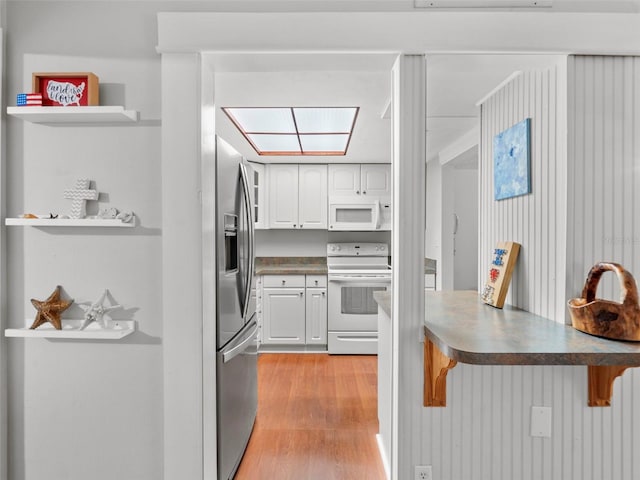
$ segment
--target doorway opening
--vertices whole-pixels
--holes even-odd
[[[268,184],[272,164],[282,167],[319,164],[388,164],[392,162],[391,138],[392,134],[389,106],[391,95],[390,73],[396,54],[365,54],[284,54],[264,53],[211,53],[203,55],[203,62],[214,81],[215,134],[225,140],[256,168]],[[287,478],[287,472],[296,472],[296,478],[313,478],[312,471],[335,472],[335,478],[385,478],[385,470],[377,446],[377,358],[372,356],[272,353],[272,345],[268,345],[258,358],[258,412],[253,434],[237,473],[238,478]],[[342,105],[359,107],[357,119],[346,156],[306,156],[258,155],[221,109],[225,107],[333,107]],[[259,184],[257,198],[260,225],[256,224],[256,257],[326,257],[328,242],[380,242],[390,244],[390,232],[341,231],[333,232],[323,229],[298,229],[270,224],[269,198],[261,197]],[[329,458],[321,451],[329,447]]]

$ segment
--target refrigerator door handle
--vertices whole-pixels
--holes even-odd
[[[223,363],[226,363],[230,361],[245,350],[249,344],[253,342],[258,329],[257,323],[254,323],[247,336],[243,339],[241,343],[235,346],[228,351],[222,353]]]
[[[247,217],[247,225],[249,236],[249,247],[246,273],[247,271],[247,276],[245,280],[245,300],[244,300],[242,316],[246,320],[246,315],[249,305],[251,297],[251,285],[255,267],[254,252],[254,237],[255,233],[253,215],[251,201],[250,187],[247,170],[245,165],[242,162],[240,165],[241,181],[243,189],[243,196],[245,205],[245,209]]]

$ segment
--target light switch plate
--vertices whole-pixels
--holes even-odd
[[[551,407],[539,407],[533,406],[531,412],[531,437],[542,437],[549,438],[551,437],[552,415]]]

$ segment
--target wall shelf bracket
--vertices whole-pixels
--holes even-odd
[[[588,366],[588,405],[591,407],[604,407],[611,406],[611,400],[613,392],[613,382],[618,377],[629,367],[627,366]]]
[[[425,338],[424,343],[424,398],[423,402],[425,407],[431,407],[446,406],[446,377],[448,372],[457,365],[457,361],[446,356],[429,338]]]

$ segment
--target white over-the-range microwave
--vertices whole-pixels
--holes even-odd
[[[379,199],[354,202],[352,200],[344,201],[341,199],[330,200],[329,207],[329,224],[328,226],[330,231],[378,231],[391,230],[392,222],[392,213],[391,202]]]

